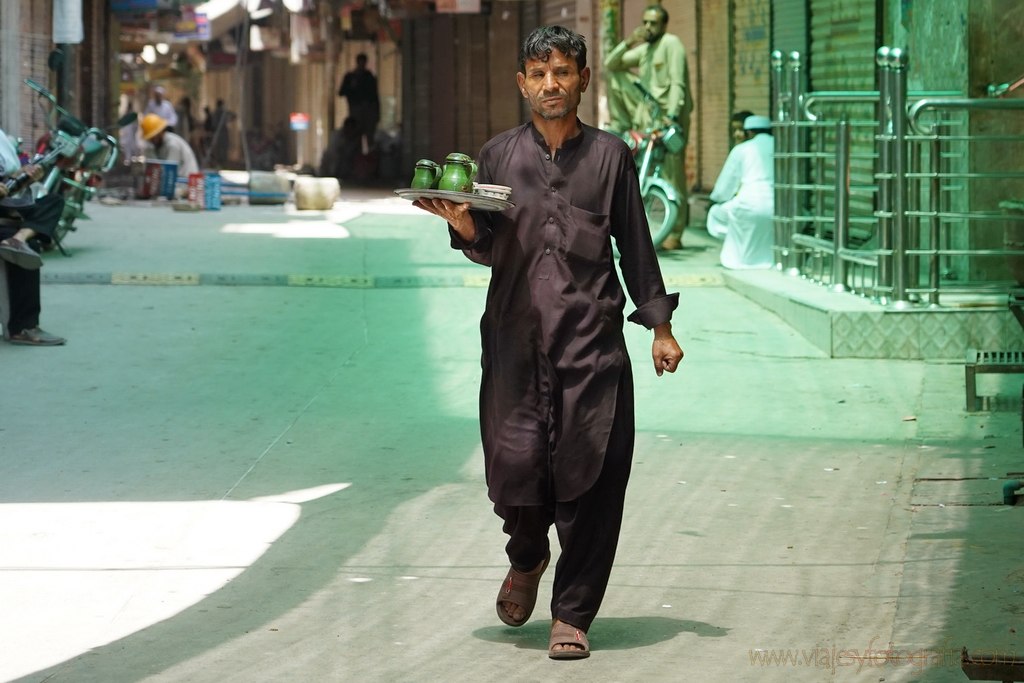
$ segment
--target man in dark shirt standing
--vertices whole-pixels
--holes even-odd
[[[339,96],[346,98],[349,109],[349,114],[359,125],[361,134],[366,136],[367,145],[373,145],[375,130],[380,118],[380,106],[377,80],[375,76],[367,67],[367,54],[357,54],[355,69],[345,74],[338,92]]]
[[[683,354],[671,332],[671,314],[678,304],[678,294],[667,295],[643,209],[635,166],[628,148],[618,137],[582,123],[576,116],[581,96],[591,80],[583,37],[558,25],[538,28],[523,43],[517,82],[532,111],[531,122],[500,134],[486,143],[478,156],[480,182],[510,185],[515,206],[498,213],[470,211],[470,204],[420,199],[416,205],[448,221],[452,244],[473,261],[492,267],[482,328],[481,430],[489,495],[509,537],[506,550],[511,566],[495,601],[499,619],[513,627],[525,624],[534,608],[538,584],[550,558],[548,529],[555,524],[561,548],[554,576],[549,657],[573,660],[589,656],[588,630],[599,609],[609,579],[618,538],[634,440],[632,373],[623,335],[625,296],[615,270],[610,237],[616,239],[624,281],[637,308],[628,319],[654,331],[652,354],[655,373],[674,372]]]

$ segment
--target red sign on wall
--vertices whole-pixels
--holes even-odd
[[[290,127],[292,131],[307,130],[309,127],[310,118],[308,114],[300,112],[292,112],[289,117]]]

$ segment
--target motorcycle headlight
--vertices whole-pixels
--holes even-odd
[[[83,152],[82,167],[92,170],[103,168],[107,161],[111,150],[104,144],[92,138],[88,138],[83,146]]]

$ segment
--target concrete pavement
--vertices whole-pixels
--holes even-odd
[[[583,662],[552,662],[545,656],[550,579],[544,582],[534,620],[518,631],[498,623],[492,601],[506,568],[500,526],[485,497],[476,418],[480,318],[487,272],[448,249],[445,227],[387,192],[348,192],[331,212],[297,212],[289,206],[228,206],[219,212],[177,213],[165,205],[88,206],[92,219],[66,240],[72,257],[46,257],[43,326],[71,340],[55,350],[0,345],[0,367],[17,390],[0,415],[0,602],[8,618],[0,622],[0,680],[64,682],[192,681],[961,681],[959,650],[1024,653],[1020,638],[1024,575],[1020,544],[1021,508],[999,505],[1007,472],[1023,472],[1018,377],[983,377],[980,392],[995,395],[986,413],[964,414],[962,365],[911,361],[831,360],[775,316],[724,286],[713,239],[697,230],[686,233],[687,250],[663,256],[666,279],[683,294],[674,327],[687,355],[680,373],[658,379],[649,366],[649,333],[632,325],[627,331],[637,383],[638,442],[618,560],[602,612],[590,633],[595,655]]]

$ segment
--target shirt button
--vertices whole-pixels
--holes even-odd
[[[549,217],[548,222],[550,223],[554,223],[554,219],[553,217]]]
[[[550,254],[551,252],[550,248],[546,248],[545,250],[545,254]]]
[[[546,154],[545,156],[546,160],[550,160],[551,159],[551,155],[550,154]]]
[[[555,187],[552,186],[550,189],[552,193],[555,193],[556,191]]]

